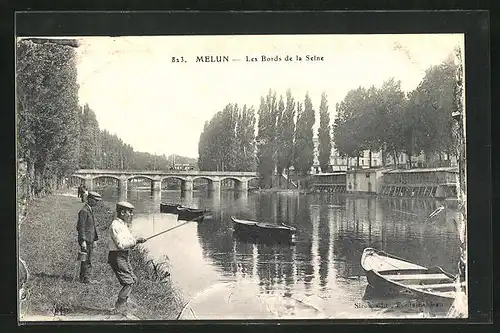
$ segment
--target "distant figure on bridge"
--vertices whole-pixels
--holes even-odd
[[[80,274],[80,282],[85,283],[97,283],[97,281],[91,279],[91,273],[92,265],[91,263],[93,251],[95,243],[98,239],[95,217],[94,216],[93,208],[101,199],[101,195],[95,192],[88,192],[87,202],[81,210],[78,215],[77,229],[78,235],[78,243],[82,253],[86,254],[85,260],[81,261]]]

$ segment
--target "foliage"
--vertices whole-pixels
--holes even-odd
[[[295,148],[294,152],[295,158],[294,165],[295,169],[304,175],[308,174],[314,162],[313,126],[315,121],[315,113],[313,109],[312,102],[308,94],[307,93],[304,102],[304,110],[299,104],[298,108],[295,138]]]
[[[68,174],[77,167],[78,156],[79,116],[78,91],[75,52],[72,46],[46,40],[42,43],[27,39],[17,41],[16,76],[18,147],[18,156],[26,162],[28,178],[28,196],[50,193],[60,184],[64,176]]]
[[[250,171],[255,170],[255,128],[255,118],[253,108],[247,108],[245,104],[241,110],[237,104],[228,104],[225,108],[214,115],[211,120],[206,122],[204,129],[200,135],[198,147],[199,156],[198,163],[200,170],[213,171]]]
[[[279,113],[281,117],[278,120],[278,136],[276,139],[278,143],[277,158],[277,169],[278,173],[282,173],[283,169],[287,169],[288,178],[290,173],[290,168],[293,164],[294,156],[294,152],[295,120],[295,102],[290,90],[287,90],[286,94],[285,109]]]
[[[406,96],[401,89],[401,83],[393,79],[385,81],[380,88],[371,87],[367,89],[362,87],[349,91],[343,101],[337,104],[337,115],[333,128],[333,137],[337,148],[342,155],[356,158],[362,151],[366,149],[392,153],[395,160],[400,152],[407,153],[408,159],[423,152],[426,157],[445,151],[451,156],[454,152],[454,142],[452,134],[453,121],[451,115],[454,108],[454,98],[457,67],[451,58],[439,65],[429,68],[424,78],[417,88]]]
[[[261,97],[261,102],[258,111],[258,124],[257,147],[257,170],[260,176],[260,181],[261,187],[266,188],[272,187],[272,177],[275,166],[276,148],[276,124],[278,112],[278,105],[275,92],[269,90],[268,94],[264,97]]]
[[[327,98],[326,93],[322,93],[321,100],[319,111],[320,115],[320,125],[318,131],[318,158],[321,169],[323,172],[327,172],[330,163],[330,159],[332,147],[332,143],[330,133],[330,115],[328,109]]]
[[[38,39],[22,39],[17,41],[16,74],[18,149],[18,156],[26,165],[25,185],[21,194],[29,197],[42,195],[51,192],[61,185],[64,178],[72,174],[76,168],[152,169],[157,165],[167,169],[171,165],[165,157],[158,157],[150,154],[134,152],[131,146],[123,143],[117,136],[106,131],[101,131],[94,112],[89,105],[79,107],[76,61],[74,47],[79,46],[75,40]],[[195,163],[192,158],[189,163]]]

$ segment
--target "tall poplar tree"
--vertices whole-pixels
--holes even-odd
[[[318,131],[318,158],[319,162],[322,172],[327,172],[330,162],[331,153],[332,145],[330,133],[330,117],[328,109],[327,98],[326,93],[322,93],[321,97],[321,101],[319,110],[320,116],[320,125]]]
[[[308,175],[314,162],[314,151],[313,132],[313,128],[315,121],[315,114],[309,94],[306,94],[304,102],[304,109],[298,115],[296,127],[296,131],[295,158],[296,158],[295,165],[296,170],[300,172],[303,176]]]
[[[26,162],[27,168],[27,196],[40,195],[51,192],[60,185],[64,177],[70,175],[77,166],[78,149],[77,145],[79,120],[78,91],[75,48],[79,46],[77,40],[65,39],[18,39],[16,45],[16,72],[18,156]]]

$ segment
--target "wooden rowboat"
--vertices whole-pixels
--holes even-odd
[[[181,204],[172,204],[160,203],[160,212],[163,213],[178,214],[178,208],[183,206],[179,205]]]
[[[361,260],[361,265],[366,274],[369,285],[376,290],[386,295],[406,295],[430,306],[437,306],[448,309],[455,300],[457,284],[453,275],[444,271],[441,267],[428,268],[414,264],[404,259],[399,258],[382,251],[371,248],[366,248],[363,253]]]
[[[201,209],[197,209],[180,206],[177,208],[178,212],[178,220],[194,221],[195,220],[199,222],[203,221],[205,214],[208,211]]]
[[[207,211],[205,210],[186,207],[180,204],[172,204],[160,203],[160,213],[164,213],[177,215],[177,219],[180,220],[192,221],[197,220],[195,221],[201,222],[204,218]]]
[[[296,228],[283,224],[279,225],[237,218],[232,215],[231,219],[233,223],[234,233],[251,237],[258,237],[272,239],[289,239],[293,238],[296,232]]]

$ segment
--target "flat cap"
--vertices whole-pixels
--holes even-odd
[[[123,208],[133,210],[135,207],[130,203],[126,201],[121,201],[116,204],[117,209],[118,208],[122,208],[123,210]]]
[[[100,194],[96,192],[91,191],[89,192],[88,193],[88,197],[94,198],[96,200],[102,200],[102,198]]]

